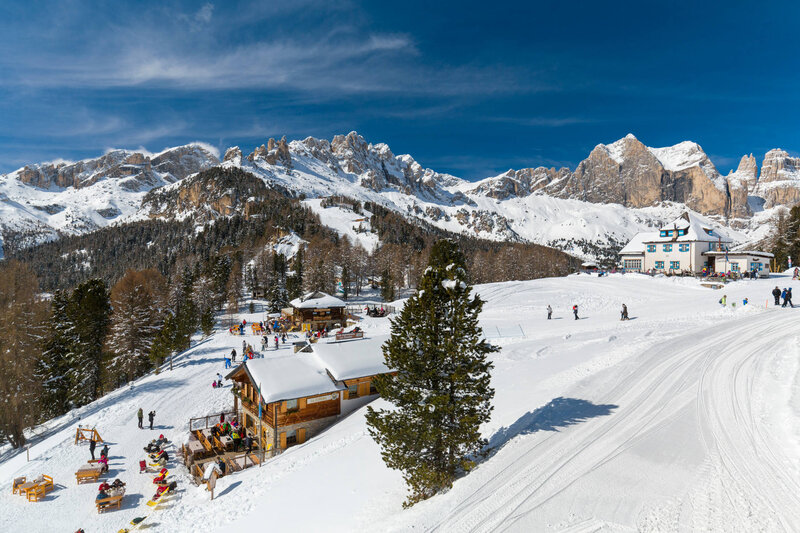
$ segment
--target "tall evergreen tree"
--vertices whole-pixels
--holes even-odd
[[[484,303],[478,296],[471,296],[463,257],[455,243],[444,239],[433,246],[428,268],[423,275],[417,292],[408,300],[399,316],[391,322],[391,336],[383,348],[386,365],[397,371],[397,375],[379,378],[376,385],[382,397],[394,404],[395,409],[368,409],[367,421],[370,434],[380,446],[383,459],[390,468],[401,470],[410,492],[406,507],[451,486],[456,477],[474,466],[473,457],[484,449],[486,442],[479,434],[480,425],[489,419],[494,391],[491,386],[489,354],[498,349],[484,341],[477,319]]]
[[[67,376],[68,369],[67,362],[77,343],[74,324],[69,315],[67,309],[69,302],[69,296],[58,290],[54,293],[51,303],[51,312],[41,358],[37,362],[34,374],[35,379],[41,384],[41,391],[39,397],[39,408],[41,419],[45,420],[64,414],[69,408],[68,402],[69,380]]]
[[[302,248],[299,248],[294,258],[294,267],[295,267],[293,275],[288,277],[286,285],[289,299],[291,300],[302,296],[303,292],[304,279],[303,260],[303,253]]]
[[[110,292],[104,281],[99,279],[92,279],[80,284],[71,294],[67,308],[68,314],[75,327],[76,343],[67,360],[69,388],[68,399],[72,407],[83,406],[100,397],[103,392],[104,343],[109,329],[111,313]]]

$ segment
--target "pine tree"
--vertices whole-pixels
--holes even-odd
[[[51,303],[51,315],[49,319],[49,325],[41,358],[37,362],[34,374],[35,379],[41,384],[41,391],[39,397],[39,408],[41,419],[46,420],[64,414],[69,408],[68,401],[69,381],[67,375],[68,370],[67,361],[77,342],[74,324],[71,320],[67,311],[69,297],[61,291],[57,290],[54,294]]]
[[[487,446],[479,431],[480,425],[490,418],[494,393],[490,383],[491,364],[487,356],[498,349],[483,340],[478,318],[484,303],[478,296],[471,296],[462,255],[453,241],[438,241],[432,249],[428,268],[423,275],[417,292],[408,300],[399,316],[391,321],[391,336],[383,348],[386,365],[398,372],[395,376],[384,376],[376,380],[377,389],[396,409],[368,409],[367,421],[370,434],[380,446],[383,459],[390,468],[401,470],[410,492],[406,507],[449,487],[460,473],[469,471],[475,464],[473,458]]]
[[[76,342],[67,360],[69,388],[68,399],[71,407],[83,406],[99,398],[102,394],[104,351],[104,343],[109,329],[111,312],[110,296],[108,288],[104,281],[99,279],[93,279],[80,284],[71,294],[67,309],[70,320],[75,324]]]
[[[303,262],[303,255],[302,248],[300,248],[294,258],[294,263],[295,269],[293,275],[288,277],[286,285],[289,299],[291,300],[302,296],[303,292],[304,279]]]
[[[351,282],[349,269],[346,265],[342,267],[341,281],[342,285],[343,299],[347,301],[350,291],[350,284]]]

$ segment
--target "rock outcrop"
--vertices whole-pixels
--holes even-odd
[[[48,189],[54,186],[62,188],[74,187],[78,189],[88,187],[104,179],[115,179],[124,180],[124,187],[129,190],[139,190],[177,181],[206,168],[216,165],[220,162],[215,156],[199,145],[188,145],[164,151],[153,158],[141,153],[118,150],[111,151],[96,159],[89,159],[73,163],[49,163],[25,166],[17,172],[17,178],[24,183],[39,188]]]
[[[757,195],[764,198],[766,208],[782,205],[789,207],[800,203],[800,158],[790,156],[786,151],[779,149],[773,149],[766,153],[762,165],[760,178],[755,189]]]

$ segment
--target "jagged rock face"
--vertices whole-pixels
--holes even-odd
[[[751,154],[742,157],[736,171],[732,171],[726,178],[728,192],[730,199],[730,217],[734,219],[739,219],[746,218],[752,215],[752,211],[748,203],[748,194],[755,189],[757,183],[758,173],[758,167],[754,156]]]
[[[270,138],[266,146],[262,145],[254,150],[247,158],[251,162],[262,160],[271,165],[282,164],[285,168],[290,169],[293,167],[292,159],[288,144],[284,135],[280,141],[276,142],[274,138]]]
[[[241,163],[242,155],[241,149],[237,146],[233,147],[227,149],[223,157],[223,161],[230,161],[239,164]]]
[[[769,208],[778,205],[793,206],[800,202],[800,158],[792,157],[785,151],[777,148],[766,153],[762,164],[761,173],[756,190],[757,194],[765,199],[765,207]]]
[[[538,191],[555,197],[577,199],[594,203],[616,203],[635,208],[653,206],[665,201],[680,202],[701,213],[725,215],[729,213],[730,202],[724,181],[700,147],[693,143],[685,143],[664,149],[650,149],[630,135],[610,145],[599,145],[593,149],[588,158],[582,161],[573,173],[564,168],[558,170],[541,168],[513,171],[484,182],[471,191],[498,199],[528,195]]]
[[[484,182],[470,191],[471,194],[484,195],[499,200],[503,200],[513,197],[523,197],[544,189],[551,184],[558,184],[570,178],[572,174],[570,170],[563,167],[557,170],[553,168],[538,167],[516,170],[509,170],[505,174]]]
[[[138,152],[132,153],[121,150],[112,151],[98,158],[71,163],[47,164],[23,167],[17,174],[18,179],[26,184],[46,189],[52,186],[81,188],[90,186],[102,179],[125,179],[124,187],[129,190],[137,190],[143,187],[151,187],[164,181],[173,182],[219,163],[216,157],[197,145],[187,145],[163,152],[151,161],[149,157]]]

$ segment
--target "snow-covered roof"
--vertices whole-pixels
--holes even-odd
[[[656,237],[644,242],[673,242],[677,241],[681,242],[692,241],[717,242],[733,242],[726,236],[721,234],[709,226],[705,224],[687,212],[682,215],[673,221],[661,227],[661,231],[677,230],[686,229],[686,234],[679,236],[660,237],[658,233]]]
[[[323,292],[318,291],[314,292],[308,293],[299,298],[293,300],[289,303],[292,307],[300,309],[314,309],[340,307],[346,307],[345,302],[335,297]]]
[[[391,370],[384,363],[382,346],[388,338],[388,334],[360,339],[337,342],[325,342],[321,341],[312,345],[314,353],[319,359],[321,364],[328,369],[336,380],[344,380],[386,373]]]
[[[620,250],[619,255],[637,255],[644,254],[646,245],[643,243],[659,238],[659,232],[640,232],[635,235],[627,245]]]
[[[267,403],[283,400],[295,399],[320,394],[334,392],[343,388],[331,379],[317,357],[313,354],[300,352],[287,356],[248,360],[245,364],[248,373],[256,386],[260,387],[263,399]]]

